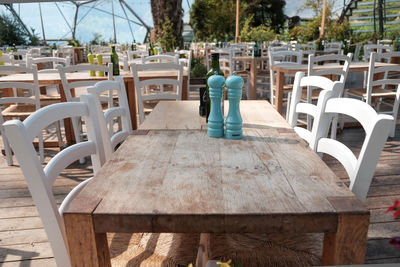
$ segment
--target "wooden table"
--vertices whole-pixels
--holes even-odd
[[[283,88],[285,79],[285,75],[290,74],[294,74],[297,72],[307,72],[308,66],[307,64],[301,64],[279,63],[270,67],[272,71],[276,71],[276,75],[275,106],[279,113],[283,114]],[[369,62],[351,62],[349,67],[349,71],[352,72],[368,71],[369,66]],[[342,69],[344,66],[337,64],[331,64],[319,65],[314,67],[315,70],[331,69],[333,68]],[[375,66],[381,66],[398,65],[394,64],[382,63],[378,62]]]
[[[169,121],[175,120],[178,124],[167,123],[151,115],[145,120],[154,122],[156,130],[145,130],[145,125],[141,125],[142,130],[129,137],[95,176],[93,180],[74,198],[63,215],[71,258],[73,266],[110,266],[106,232],[132,232],[221,233],[283,233],[324,232],[323,264],[355,264],[364,262],[369,220],[369,211],[306,144],[267,101],[241,101],[241,111],[245,124],[243,140],[233,140],[221,138],[209,138],[197,113],[198,101],[180,102],[159,103],[152,114],[183,114],[178,118],[164,116]],[[189,112],[193,117],[185,116]]]
[[[232,59],[233,61],[237,61],[250,62],[250,100],[254,100],[256,99],[257,75],[257,64],[263,61],[268,61],[268,57],[267,56],[257,57],[247,56],[243,56],[245,57],[233,57]]]
[[[120,74],[123,76],[130,109],[130,114],[132,121],[132,128],[137,130],[136,103],[136,95],[133,78],[131,72],[121,70]],[[66,97],[62,85],[61,79],[58,73],[38,73],[39,85],[58,85],[60,89],[61,102],[66,102]],[[67,78],[69,82],[90,80],[99,81],[107,79],[107,77],[91,77],[88,71],[83,72],[67,73]],[[150,72],[139,72],[140,78],[142,80],[150,79],[155,77],[162,78],[167,78],[176,77],[176,72],[172,71],[152,71]],[[12,74],[10,75],[0,77],[0,82],[32,82],[32,74]],[[71,123],[70,124],[69,120],[64,122],[67,143],[74,143],[75,140]],[[188,100],[187,81],[188,78],[187,73],[184,73],[182,91],[182,100]]]

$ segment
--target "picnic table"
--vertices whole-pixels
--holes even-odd
[[[233,140],[207,137],[204,118],[198,118],[198,101],[162,101],[136,132],[125,141],[81,192],[73,199],[63,215],[72,264],[76,266],[110,266],[109,250],[106,236],[106,232],[195,233],[286,233],[295,235],[299,233],[324,233],[322,265],[356,264],[364,262],[369,221],[369,211],[343,183],[290,127],[275,109],[266,101],[241,101],[241,112],[243,119],[243,140]]]

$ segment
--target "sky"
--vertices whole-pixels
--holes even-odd
[[[93,39],[95,33],[99,33],[107,41],[113,38],[113,27],[112,16],[100,11],[101,10],[111,13],[112,7],[112,0],[98,0],[98,1],[81,6],[79,10],[76,34],[76,38],[83,43],[87,43]],[[71,36],[71,32],[70,28],[73,22],[75,7],[71,2],[45,2],[40,4],[42,13],[45,35],[46,39],[50,39],[67,38]],[[142,26],[131,23],[133,38],[128,24],[125,19],[116,17],[117,39],[118,43],[131,43],[134,39],[138,42],[143,42],[147,30]],[[35,29],[35,33],[43,38],[40,17],[40,11],[38,3],[30,3],[26,4],[14,4],[14,8],[19,12],[21,18],[26,25]],[[125,0],[145,23],[152,27],[152,18],[150,4],[150,0]],[[299,8],[302,4],[304,0],[286,0],[285,14],[289,16],[299,15],[297,13]],[[184,11],[184,21],[189,22],[189,13],[190,7],[195,0],[182,0],[182,7]],[[120,5],[119,1],[113,1],[115,14],[125,18],[125,15]],[[125,9],[130,19],[139,22],[129,11]],[[311,12],[304,11],[300,15],[306,17],[312,16]],[[2,6],[0,6],[0,13],[10,13]],[[62,10],[65,20],[61,14],[58,9]],[[336,6],[340,8],[343,4]],[[335,1],[342,3],[342,1]]]

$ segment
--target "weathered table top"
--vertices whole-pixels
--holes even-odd
[[[369,213],[365,207],[292,129],[267,101],[242,101],[241,108],[245,123],[242,140],[230,140],[223,138],[209,138],[206,130],[199,130],[198,116],[196,112],[197,102],[163,102],[154,113],[169,113],[165,120],[177,120],[173,115],[180,112],[195,113],[192,124],[159,124],[161,129],[180,128],[184,125],[185,130],[142,130],[128,138],[94,177],[92,181],[78,194],[64,213],[67,235],[73,262],[87,261],[91,264],[103,255],[107,247],[105,232],[146,232],[219,233],[328,232],[325,236],[323,263],[360,263],[364,259]],[[97,244],[97,258],[82,256],[81,249],[91,246]]]
[[[207,129],[205,117],[199,117],[199,101],[160,101],[151,113],[146,117],[144,122],[140,125],[138,129],[145,130],[181,130],[190,129],[194,130]],[[290,129],[290,127],[281,117],[267,101],[263,100],[245,100],[240,102],[241,115],[243,121],[244,127],[262,128],[271,127],[278,127]],[[229,101],[225,101],[224,106],[225,117],[227,116],[229,107]]]

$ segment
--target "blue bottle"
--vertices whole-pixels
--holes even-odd
[[[225,81],[224,77],[219,75],[217,72],[215,74],[209,77],[207,82],[209,87],[209,94],[211,102],[211,110],[208,119],[208,136],[216,138],[223,137],[224,135],[224,118],[222,113],[221,104],[222,97],[223,93],[223,88]]]
[[[242,95],[242,89],[244,82],[242,77],[237,76],[235,72],[233,75],[227,78],[226,82],[228,99],[229,101],[229,108],[228,115],[226,119],[226,137],[229,139],[242,139],[242,120],[240,112],[240,102]]]

